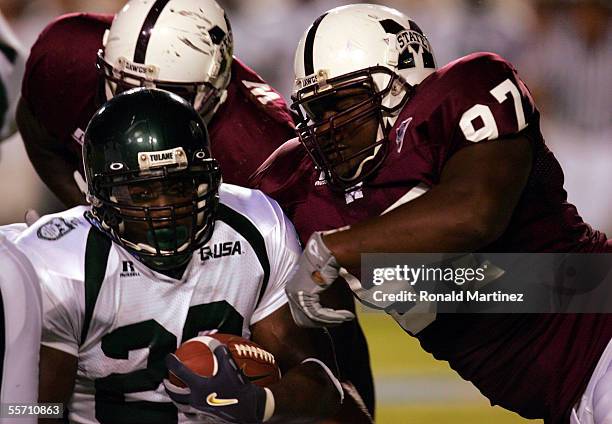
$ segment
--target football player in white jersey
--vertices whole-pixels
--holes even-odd
[[[0,405],[3,405],[3,417],[0,417],[0,422],[9,424],[16,423],[25,424],[37,422],[36,416],[19,415],[12,419],[9,414],[8,404],[23,405],[31,404],[37,401],[38,383],[39,346],[41,333],[41,301],[39,285],[36,275],[27,257],[16,248],[10,241],[25,229],[25,225],[15,224],[0,228]],[[16,129],[14,112],[24,68],[25,59],[20,44],[4,18],[0,12],[0,140],[7,138],[14,133]]]
[[[86,131],[83,153],[90,207],[81,206],[40,219],[17,238],[17,246],[28,251],[41,279],[44,318],[41,354],[40,402],[64,402],[71,423],[181,423],[201,419],[205,414],[222,415],[232,422],[284,421],[298,417],[312,419],[330,415],[341,404],[342,390],[335,376],[312,346],[314,334],[294,326],[283,287],[301,251],[295,233],[277,203],[258,191],[221,183],[220,169],[209,151],[206,129],[197,112],[181,97],[157,89],[133,89],[113,98],[95,114]],[[202,399],[214,391],[238,399],[235,404],[190,409],[202,415],[187,415],[178,411],[162,384],[168,372],[164,361],[183,342],[211,329],[252,339],[275,356],[284,376],[278,384],[265,389],[244,381],[236,387],[237,372],[226,357],[220,359],[219,368],[226,371],[190,390],[203,390]],[[172,399],[181,404],[181,394],[173,393]],[[175,373],[184,375],[179,362]]]
[[[19,415],[20,410],[8,409],[9,404],[21,406],[31,405],[37,401],[38,385],[39,346],[41,334],[41,301],[39,284],[34,270],[27,257],[12,244],[8,238],[17,233],[16,226],[0,229],[0,388],[0,405],[3,405],[3,415],[0,419],[1,423],[36,423],[36,416]],[[16,413],[12,419],[10,414]]]

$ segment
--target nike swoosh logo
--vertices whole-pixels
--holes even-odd
[[[206,398],[206,401],[208,405],[215,407],[233,405],[231,404],[236,404],[239,402],[238,399],[232,398],[228,399],[218,398],[216,392],[212,392],[214,393],[210,393]]]

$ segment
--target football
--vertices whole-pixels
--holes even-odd
[[[212,376],[214,368],[214,356],[209,346],[210,340],[215,339],[228,347],[236,363],[246,377],[254,384],[264,387],[279,381],[280,377],[280,372],[273,355],[250,340],[232,334],[217,333],[193,338],[180,345],[175,354],[188,368],[200,376],[207,377]],[[169,379],[171,383],[180,387],[187,386],[177,376],[169,372]]]

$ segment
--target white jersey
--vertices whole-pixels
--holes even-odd
[[[41,300],[40,289],[35,272],[27,257],[8,241],[2,229],[0,229],[0,325],[2,329],[0,333],[0,404],[21,403],[36,403],[38,396],[38,368],[41,331]],[[36,418],[3,418],[0,422],[5,423],[37,423]]]
[[[222,183],[220,190],[220,203],[211,240],[194,254],[180,281],[151,270],[90,225],[84,214],[89,210],[85,207],[77,207],[62,213],[41,218],[18,238],[17,245],[30,253],[40,275],[43,295],[44,322],[42,344],[78,356],[78,369],[73,396],[68,406],[70,421],[81,423],[156,423],[189,422],[185,415],[179,414],[164,390],[162,381],[167,374],[163,359],[183,342],[203,332],[213,330],[249,337],[251,325],[265,318],[287,302],[284,285],[301,252],[294,228],[284,215],[278,204],[260,192]]]

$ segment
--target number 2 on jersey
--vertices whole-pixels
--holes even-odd
[[[132,398],[139,399],[139,393],[156,391],[167,372],[164,361],[166,355],[175,351],[177,347],[177,337],[153,319],[141,322],[121,327],[102,337],[102,350],[107,357],[128,362],[130,354],[135,354],[137,350],[148,349],[147,364],[146,368],[126,373],[115,373],[95,380],[95,410],[96,418],[100,423],[125,424],[147,423],[152,424],[168,424],[177,422],[177,408],[170,402],[153,402],[142,400],[126,400],[124,395],[133,393]],[[198,335],[202,331],[217,329],[221,332],[241,335],[243,318],[227,301],[219,301],[190,307],[184,325],[181,340],[183,342]]]

